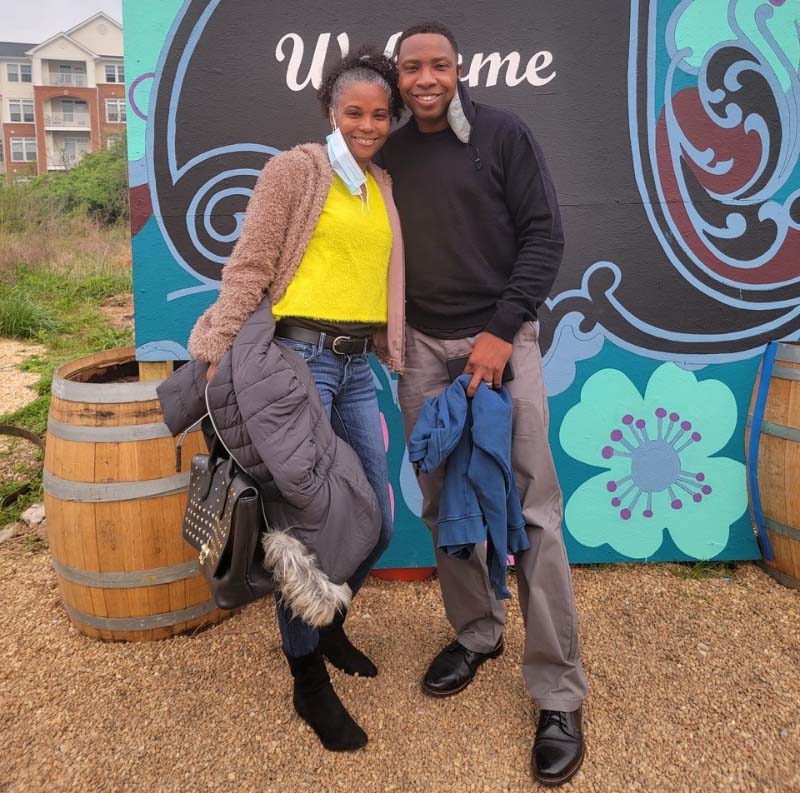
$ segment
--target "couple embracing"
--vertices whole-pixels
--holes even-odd
[[[522,668],[527,690],[540,709],[531,758],[533,778],[546,785],[561,785],[577,772],[584,754],[580,707],[588,691],[580,660],[573,593],[561,531],[562,501],[547,436],[548,413],[535,320],[557,274],[564,245],[556,194],[540,149],[525,125],[511,113],[471,101],[459,79],[458,50],[454,36],[444,25],[429,23],[409,27],[398,39],[396,64],[376,50],[364,49],[340,61],[325,77],[318,94],[332,129],[326,145],[305,144],[271,158],[258,180],[237,245],[224,270],[219,298],[198,321],[189,343],[194,358],[210,363],[207,378],[246,320],[268,293],[275,322],[275,341],[296,351],[308,366],[334,431],[354,449],[380,508],[382,524],[377,543],[346,582],[354,595],[389,543],[393,531],[388,476],[378,405],[367,353],[374,349],[400,376],[398,394],[407,436],[411,434],[426,402],[450,387],[453,359],[465,359],[463,385],[469,399],[480,389],[506,389],[513,406],[511,461],[525,527],[516,562],[519,597],[526,631]],[[503,653],[504,596],[487,572],[486,555],[480,543],[466,559],[439,547],[437,522],[444,479],[443,467],[417,476],[423,495],[423,518],[432,532],[444,606],[456,638],[432,660],[421,684],[425,693],[439,698],[466,689],[482,663]],[[278,592],[277,610],[283,648],[294,680],[294,707],[329,751],[355,750],[367,744],[367,736],[335,693],[326,669],[326,660],[349,675],[376,676],[376,665],[349,641],[344,629],[346,613],[339,612],[333,623],[319,629],[295,614]],[[390,135],[391,123],[406,106],[412,117]],[[515,377],[503,385],[509,361]]]

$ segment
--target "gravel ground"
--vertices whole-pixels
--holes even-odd
[[[35,354],[45,353],[45,348],[39,345],[20,342],[15,340],[0,338],[0,414],[10,413],[25,405],[34,398],[35,394],[31,388],[39,378],[38,374],[30,372],[21,372],[18,367],[21,362]]]
[[[39,345],[23,343],[15,340],[0,338],[0,415],[10,413],[22,407],[36,397],[32,387],[39,378],[39,374],[21,371],[18,367],[23,360],[35,354],[45,353],[45,348]],[[41,458],[41,452],[29,441],[0,435],[0,481],[27,481]]]
[[[102,644],[79,635],[64,615],[46,552],[30,553],[22,537],[0,547],[0,669],[0,791],[198,791],[228,788],[259,793],[309,791],[488,791],[532,790],[528,767],[535,715],[518,673],[523,629],[516,605],[510,608],[506,654],[482,667],[474,684],[457,697],[441,701],[423,697],[418,684],[428,661],[450,637],[435,582],[412,584],[369,580],[348,623],[351,635],[381,667],[379,678],[370,681],[333,673],[335,687],[371,737],[366,751],[343,755],[328,754],[292,711],[290,679],[281,654],[271,603],[256,603],[224,623],[197,634],[149,644]],[[585,665],[593,688],[584,711],[588,750],[584,768],[564,791],[669,793],[673,791],[800,791],[800,593],[783,588],[754,566],[743,565],[729,578],[690,579],[682,566],[666,565],[574,569]]]

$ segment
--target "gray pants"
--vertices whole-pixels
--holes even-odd
[[[522,503],[530,549],[516,556],[518,591],[526,633],[522,666],[527,690],[541,708],[568,711],[578,709],[587,694],[587,683],[581,666],[576,617],[570,572],[561,532],[562,500],[548,439],[549,415],[535,324],[525,322],[514,340],[511,360],[516,378],[507,384],[514,404],[513,419],[512,463]],[[437,518],[444,471],[443,467],[431,474],[418,476],[423,496],[423,519],[432,532],[442,595],[446,613],[460,643],[474,652],[487,652],[495,646],[503,632],[505,617],[503,602],[496,599],[488,578],[483,547],[477,547],[469,562],[451,557],[437,547]],[[400,378],[398,393],[407,438],[413,428],[426,398],[439,394],[450,383],[445,360],[469,354],[476,337],[448,340],[432,338],[408,326],[406,340],[406,373]]]

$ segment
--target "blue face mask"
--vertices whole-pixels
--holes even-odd
[[[362,196],[362,186],[367,183],[366,176],[351,153],[339,128],[334,125],[334,130],[327,137],[327,150],[331,166],[344,182],[351,194]]]

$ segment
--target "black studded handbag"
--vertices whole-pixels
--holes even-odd
[[[215,436],[208,454],[198,454],[193,457],[190,469],[188,499],[182,527],[183,538],[199,552],[199,565],[208,583],[213,599],[219,608],[230,610],[243,606],[273,591],[276,586],[271,575],[263,566],[263,551],[260,540],[267,527],[259,489],[254,480],[236,464],[233,458],[221,452],[219,438]]]

